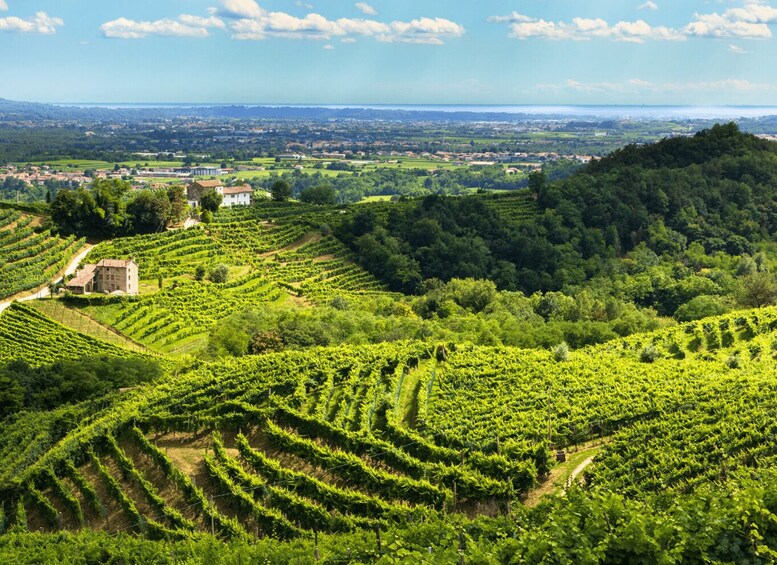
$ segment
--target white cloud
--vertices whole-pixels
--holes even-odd
[[[8,6],[5,0],[0,0],[0,11],[8,11]]]
[[[664,26],[652,26],[643,20],[631,21],[621,21],[611,25],[601,19],[572,18],[571,23],[534,18],[514,12],[510,15],[489,17],[488,22],[507,24],[510,30],[510,36],[519,39],[539,38],[553,40],[586,40],[596,38],[604,38],[617,41],[641,43],[649,39],[661,41],[675,41],[690,37],[734,38],[743,39],[766,39],[772,37],[771,25],[777,25],[777,8],[773,7],[764,0],[745,0],[742,6],[725,9],[722,13],[694,14],[692,21],[681,28],[672,28]],[[655,10],[659,7],[653,0],[648,0],[636,8],[640,10]]]
[[[221,0],[223,8],[217,11],[219,14],[225,17],[234,18],[260,18],[266,13],[255,0]]]
[[[463,26],[443,18],[421,18],[406,22],[398,21],[387,23],[371,19],[341,18],[333,21],[317,13],[310,13],[303,17],[298,17],[282,12],[266,12],[252,0],[221,0],[225,8],[217,13],[224,15],[229,13],[234,20],[230,25],[233,38],[241,40],[262,40],[270,38],[304,39],[329,41],[334,37],[350,38],[354,36],[373,37],[382,42],[394,42],[439,45],[447,38],[460,37],[464,32]],[[253,17],[234,17],[239,11],[255,13]],[[360,8],[366,13],[364,7],[370,7],[365,4]],[[235,2],[240,2],[241,6],[236,6]]]
[[[769,25],[777,23],[777,9],[759,1],[749,0],[742,7],[726,9],[723,13],[695,14],[694,20],[685,27],[684,31],[687,35],[701,37],[712,37],[716,38],[729,37],[751,39],[764,39],[773,37]]]
[[[123,39],[139,39],[154,35],[176,37],[205,37],[209,35],[208,28],[225,28],[224,22],[215,16],[204,18],[185,14],[180,16],[177,20],[167,19],[152,21],[137,21],[122,17],[105,23],[100,27],[103,37]]]
[[[328,50],[333,50],[336,48],[331,44],[325,44],[323,47],[323,49]]]
[[[345,42],[354,42],[356,37],[374,37],[377,41],[440,45],[444,39],[461,36],[464,32],[463,26],[443,18],[421,18],[406,22],[402,21],[383,22],[372,19],[346,18],[331,20],[320,14],[312,13],[299,17],[283,12],[268,12],[254,0],[221,0],[221,6],[208,9],[208,18],[186,14],[174,19],[164,19],[153,21],[138,21],[123,17],[103,24],[100,29],[105,37],[131,39],[143,38],[153,35],[189,37],[207,37],[211,28],[228,30],[234,40],[263,40],[271,38],[300,39],[327,41],[338,38]],[[362,11],[368,12],[369,5],[360,2]]]
[[[536,21],[532,18],[513,11],[510,15],[504,16],[491,16],[487,18],[487,21],[491,23],[526,23]]]
[[[391,33],[378,36],[379,41],[386,42],[401,42],[408,43],[442,45],[444,37],[461,37],[465,31],[462,26],[444,18],[421,18],[407,22],[395,21],[391,23]]]
[[[374,7],[367,3],[363,2],[359,2],[355,4],[357,9],[366,15],[372,16],[376,16],[378,13]]]
[[[281,12],[273,12],[256,19],[239,19],[232,24],[233,35],[234,39],[249,40],[260,40],[272,37],[277,37],[291,39],[309,39],[328,40],[337,35],[341,35],[345,33],[339,25],[318,14],[312,13],[300,18]]]
[[[225,23],[217,17],[213,16],[206,18],[187,14],[183,14],[177,19],[182,23],[188,26],[210,28],[210,27],[222,29],[226,27]]]
[[[733,53],[742,55],[750,53],[748,51],[737,45],[731,44],[727,47],[729,47],[729,51]]]
[[[64,25],[64,21],[61,18],[49,16],[46,12],[37,12],[32,19],[24,19],[12,16],[3,18],[0,18],[0,32],[23,33],[53,34],[56,33],[56,28]]]
[[[664,26],[652,26],[643,20],[631,21],[620,21],[613,25],[600,18],[593,19],[576,17],[572,19],[571,23],[547,21],[542,19],[534,19],[514,12],[508,16],[496,16],[488,19],[492,22],[510,24],[510,36],[522,40],[533,38],[556,40],[574,40],[607,39],[624,42],[641,43],[647,40],[675,41],[684,39],[682,34],[675,30]]]

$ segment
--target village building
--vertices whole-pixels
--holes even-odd
[[[236,187],[227,187],[223,189],[223,197],[222,206],[227,207],[238,205],[251,205],[251,198],[253,191],[252,187],[249,184]]]
[[[214,190],[218,193],[223,195],[224,186],[221,181],[214,180],[202,181],[196,181],[187,186],[187,200],[190,206],[194,208],[199,207],[200,205],[202,195],[209,190]]]
[[[91,264],[87,265],[81,270],[66,285],[66,289],[75,294],[86,294],[94,292],[113,294],[112,293],[134,295],[139,293],[139,274],[138,265],[132,260],[103,259],[95,265]]]
[[[253,191],[251,185],[245,185],[234,187],[225,187],[222,182],[215,180],[205,180],[192,182],[187,188],[187,201],[191,207],[199,207],[201,202],[202,195],[209,190],[214,190],[223,197],[221,207],[229,207],[237,205],[250,205]]]
[[[221,168],[217,167],[203,166],[195,166],[193,167],[187,167],[175,168],[174,172],[188,175],[193,176],[219,176],[225,173]]]

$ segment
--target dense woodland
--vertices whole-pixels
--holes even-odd
[[[731,294],[735,284],[721,272],[718,277],[698,274],[702,269],[719,266],[730,275],[752,274],[755,270],[768,270],[767,259],[757,255],[758,249],[770,241],[777,219],[773,195],[777,182],[777,149],[774,144],[741,132],[731,124],[706,130],[689,139],[672,139],[641,148],[630,146],[592,164],[567,179],[549,183],[541,173],[530,178],[530,191],[540,211],[516,222],[504,217],[483,198],[448,199],[432,196],[382,214],[365,208],[337,228],[335,233],[359,255],[360,263],[394,290],[418,293],[424,280],[472,277],[492,279],[501,289],[532,292],[589,287],[614,292],[669,314],[695,296]],[[685,281],[686,289],[677,288],[678,279]]]

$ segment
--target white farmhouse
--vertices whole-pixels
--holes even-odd
[[[194,181],[187,188],[187,200],[190,206],[195,207],[200,206],[202,194],[209,190],[214,190],[223,197],[221,207],[229,207],[237,205],[251,205],[253,190],[250,185],[245,185],[233,187],[225,187],[222,182],[216,180]]]

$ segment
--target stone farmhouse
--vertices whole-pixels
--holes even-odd
[[[221,181],[215,180],[203,180],[194,182],[187,187],[187,200],[190,206],[195,207],[199,206],[203,193],[209,190],[214,190],[223,197],[221,207],[229,207],[237,205],[250,205],[253,191],[250,185],[245,185],[234,187],[225,187]]]
[[[66,284],[66,289],[75,294],[85,294],[94,292],[136,295],[139,291],[138,266],[133,259],[127,260],[103,259],[99,263],[86,265],[77,275]]]

